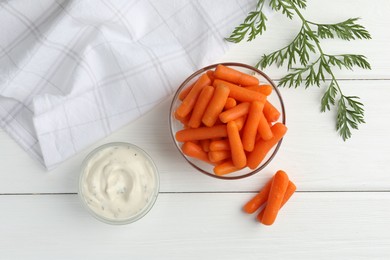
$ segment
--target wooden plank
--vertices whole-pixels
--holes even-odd
[[[253,215],[245,215],[239,207],[254,194],[239,193],[235,194],[160,194],[155,206],[141,221],[125,226],[112,226],[98,222],[83,210],[76,195],[38,196],[0,196],[0,205],[2,212],[0,219],[2,234],[0,238],[0,249],[3,259],[69,259],[94,257],[105,258],[167,259],[303,259],[390,259],[390,233],[388,228],[390,224],[390,212],[388,208],[390,201],[390,193],[368,193],[296,193],[282,210],[273,226],[263,226],[256,222]]]

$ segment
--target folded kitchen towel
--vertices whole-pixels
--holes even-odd
[[[41,0],[37,1],[19,0],[0,2],[0,126],[33,157],[50,169],[76,153],[140,116],[152,108],[163,99],[171,95],[184,79],[197,69],[212,62],[227,50],[228,44],[224,39],[234,27],[244,19],[248,11],[254,8],[256,0],[125,0],[121,1],[99,0],[60,0],[56,1]]]

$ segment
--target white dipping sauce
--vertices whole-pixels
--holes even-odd
[[[150,158],[140,149],[130,144],[122,143],[115,143],[106,145],[99,149],[87,159],[80,181],[80,190],[84,201],[91,210],[99,216],[109,220],[116,221],[127,220],[140,214],[146,213],[155,200],[158,193],[159,183],[156,169]]]

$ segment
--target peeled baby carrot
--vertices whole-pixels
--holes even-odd
[[[220,140],[214,140],[210,142],[209,149],[211,151],[217,151],[230,150],[230,145],[228,140],[227,139],[224,139]]]
[[[237,104],[236,100],[230,97],[226,100],[226,102],[224,108],[225,110],[230,109],[236,106]]]
[[[221,79],[240,85],[248,86],[249,85],[254,85],[259,84],[259,80],[255,77],[242,72],[226,66],[219,64],[216,68],[214,74],[215,78]]]
[[[180,117],[184,117],[189,114],[192,110],[200,93],[204,87],[210,85],[211,81],[209,77],[208,77],[206,73],[203,73],[195,83],[194,85],[188,94],[184,99],[177,109],[176,111],[177,113]]]
[[[181,122],[186,128],[188,125],[189,119],[190,121],[191,114],[189,114],[184,117],[180,117],[177,113],[177,111],[175,111],[175,115],[174,113],[175,118]]]
[[[228,87],[222,85],[218,85],[215,89],[214,93],[203,115],[202,120],[203,124],[210,127],[214,125],[216,122],[220,113],[222,112],[230,91]]]
[[[276,218],[280,208],[282,204],[282,201],[289,183],[289,179],[287,175],[284,171],[280,170],[274,175],[267,202],[267,204],[264,210],[264,215],[262,216],[261,223],[268,225],[272,225]]]
[[[258,129],[257,129],[260,136],[263,140],[268,140],[272,138],[273,136],[273,132],[272,134],[271,128],[269,123],[262,112],[259,116],[259,120]]]
[[[192,128],[196,128],[200,126],[201,125],[201,121],[205,111],[210,101],[213,96],[214,90],[215,88],[212,86],[207,86],[202,89],[202,90],[195,104],[192,112],[191,117],[188,123],[188,126]]]
[[[227,161],[221,163],[215,166],[213,170],[215,174],[220,176],[222,175],[226,175],[226,174],[234,172],[240,170],[241,168],[236,167],[231,160],[227,160]]]
[[[191,128],[179,130],[175,135],[177,141],[179,142],[183,142],[197,140],[208,139],[218,137],[227,137],[227,129],[226,125],[216,125],[218,126],[208,127]]]
[[[227,159],[231,157],[231,152],[228,150],[222,150],[218,151],[211,151],[208,153],[208,157],[209,161],[214,162],[219,162],[223,160]]]
[[[268,96],[272,93],[273,89],[274,88],[270,85],[258,85],[254,86],[251,86],[245,87],[246,89],[258,92],[263,94],[267,96]]]
[[[286,191],[283,197],[283,199],[281,205],[279,209],[280,210],[290,198],[296,190],[296,187],[294,183],[290,181],[287,187]],[[264,214],[264,207],[257,216],[257,219],[260,223],[262,219]]]
[[[245,115],[233,121],[237,122],[236,123],[239,131],[241,131],[241,130],[245,124],[247,117],[247,115]]]
[[[179,96],[179,100],[183,101],[188,94],[191,90],[193,87],[195,83],[195,82],[193,83],[189,86],[185,88],[180,92],[178,98]]]
[[[237,119],[245,115],[249,112],[250,103],[248,102],[243,102],[234,107],[221,113],[220,114],[219,116],[220,120],[224,123]]]
[[[259,101],[253,101],[250,106],[248,114],[245,125],[244,126],[242,136],[242,140],[243,146],[245,151],[251,152],[254,148],[254,146],[256,139],[256,135],[258,130],[260,118],[263,109],[264,103],[260,103]]]
[[[219,85],[223,85],[227,86],[230,90],[229,96],[233,98],[237,101],[246,102],[251,102],[256,100],[261,102],[265,102],[266,101],[266,97],[264,94],[244,88],[226,81],[221,80],[219,79],[215,79],[213,83],[214,88],[215,87]]]
[[[263,111],[264,115],[269,122],[274,122],[278,120],[280,116],[280,112],[268,101],[266,101],[264,105]]]
[[[271,187],[272,181],[274,179],[271,178],[264,187],[260,190],[258,194],[257,194],[250,200],[244,205],[243,209],[246,213],[251,214],[253,213],[260,208],[263,204],[267,202],[268,198],[268,195]]]
[[[243,148],[239,131],[235,122],[236,121],[231,121],[227,123],[227,130],[228,138],[231,150],[231,155],[234,166],[238,168],[242,168],[246,166],[247,160],[245,152]]]
[[[210,151],[210,144],[211,140],[209,139],[202,139],[204,140],[200,140],[200,146],[201,146],[203,151],[208,152]]]
[[[195,142],[188,141],[186,142],[184,142],[181,148],[184,154],[191,157],[210,163],[208,156],[208,154],[202,150],[202,149],[199,145],[194,143]]]
[[[248,156],[247,161],[248,159],[247,164],[250,169],[255,169],[263,160],[271,149],[273,147],[280,141],[287,131],[287,127],[283,124],[278,122],[274,124],[271,128],[272,134],[273,132],[273,136],[270,140],[265,141],[261,139],[256,142],[253,150]]]
[[[206,73],[210,79],[211,81],[212,83],[215,77],[214,76],[214,71],[213,70],[210,70],[206,71]]]

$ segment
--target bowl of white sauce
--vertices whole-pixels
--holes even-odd
[[[127,224],[138,220],[144,216],[153,206],[157,198],[159,191],[159,178],[157,169],[153,161],[149,155],[139,147],[129,143],[119,142],[108,143],[97,148],[90,153],[85,159],[82,164],[79,182],[79,196],[83,205],[93,216],[99,220],[109,224]]]

